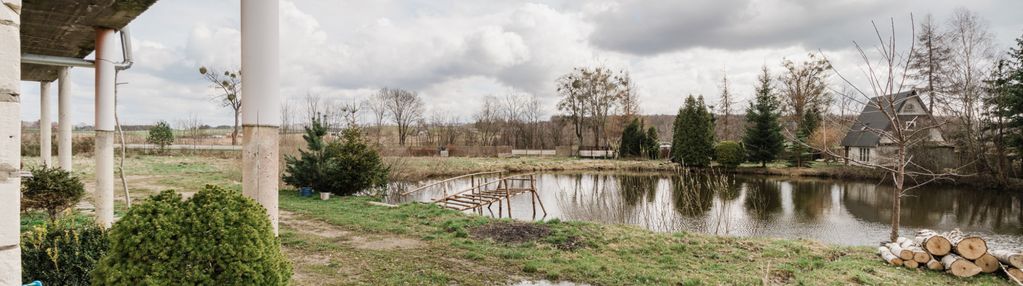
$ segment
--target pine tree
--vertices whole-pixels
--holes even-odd
[[[709,165],[714,151],[714,138],[713,119],[704,102],[702,96],[697,99],[691,95],[686,98],[684,106],[680,110],[673,127],[674,131],[672,145],[672,161],[680,164],[684,166],[699,167],[704,167]]]
[[[755,89],[755,99],[747,109],[746,114],[747,127],[743,140],[749,161],[760,162],[763,167],[766,163],[774,161],[783,148],[784,139],[781,133],[782,128],[779,122],[780,113],[779,109],[780,103],[774,96],[770,75],[765,65],[758,80],[758,85]]]
[[[1005,145],[1016,148],[1017,152],[1023,149],[1023,119],[1019,114],[1023,114],[1023,36],[1016,39],[1017,46],[1010,49],[1005,60],[999,61],[992,73],[991,78],[987,83],[987,92],[990,96],[984,101],[992,107],[988,114],[994,119],[988,128],[996,137],[996,144],[1000,148]]]
[[[790,146],[790,154],[789,165],[795,167],[807,167],[810,159],[812,159],[811,149],[806,146],[809,141],[809,139],[819,126],[821,119],[820,113],[816,107],[813,107],[806,110],[799,122],[795,140]]]
[[[327,130],[318,117],[314,116],[311,120],[310,126],[305,127],[305,133],[303,137],[307,145],[305,150],[299,150],[300,156],[297,158],[290,156],[285,156],[286,168],[286,172],[283,177],[283,181],[288,184],[297,187],[311,187],[318,191],[329,192],[331,188],[321,180],[326,174],[326,144],[324,140]]]
[[[652,126],[647,129],[646,136],[645,152],[648,158],[653,159],[657,159],[660,154],[660,150],[659,135],[656,127]]]
[[[620,149],[619,153],[621,157],[627,158],[634,157],[638,157],[642,155],[645,141],[646,141],[645,135],[643,132],[642,125],[638,118],[634,118],[623,130],[620,142]]]
[[[916,80],[922,81],[928,91],[929,109],[934,110],[935,97],[945,89],[946,84],[946,80],[944,76],[948,71],[946,66],[952,57],[952,51],[949,46],[947,36],[939,30],[938,24],[935,23],[931,15],[927,15],[923,22],[920,23],[916,46],[913,56],[909,63],[909,68],[914,71],[910,76]]]

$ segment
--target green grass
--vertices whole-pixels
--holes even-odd
[[[543,223],[552,229],[552,235],[537,241],[518,244],[506,244],[471,238],[467,233],[472,227],[496,221],[485,217],[471,216],[425,204],[412,204],[391,208],[368,205],[369,197],[348,197],[326,201],[299,197],[290,192],[282,192],[280,208],[296,213],[304,219],[319,220],[351,232],[353,236],[390,235],[424,240],[425,247],[408,250],[361,250],[346,245],[343,240],[333,240],[285,228],[283,238],[285,247],[307,255],[315,254],[328,257],[341,268],[312,266],[308,268],[314,275],[343,284],[434,284],[484,285],[512,282],[511,277],[534,279],[564,280],[602,285],[749,285],[754,284],[837,285],[860,284],[881,285],[962,284],[995,285],[1008,284],[1005,279],[988,274],[962,280],[942,273],[912,270],[885,265],[869,247],[844,247],[825,245],[813,241],[724,237],[687,233],[656,233],[629,226],[553,221]],[[571,251],[556,247],[565,239],[581,239],[583,247]],[[304,264],[298,263],[297,268],[306,269]]]

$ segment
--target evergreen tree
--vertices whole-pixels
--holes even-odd
[[[286,167],[283,181],[288,184],[297,187],[311,187],[317,191],[329,192],[330,188],[326,183],[319,179],[326,176],[326,144],[323,137],[327,134],[327,129],[319,118],[315,116],[311,119],[310,126],[305,127],[305,133],[303,137],[307,145],[305,150],[299,150],[300,154],[298,158],[291,156],[285,156]]]
[[[652,126],[647,129],[646,136],[645,152],[648,158],[653,159],[657,159],[660,154],[660,150],[659,135],[656,127]]]
[[[646,140],[645,135],[642,130],[642,126],[640,122],[637,118],[634,118],[625,128],[622,133],[619,153],[621,157],[625,158],[642,156],[643,151],[643,147]]]
[[[162,152],[165,150],[166,146],[171,145],[174,141],[174,137],[173,132],[168,123],[164,121],[159,121],[148,131],[148,135],[146,139],[147,143],[157,145],[160,151]]]
[[[987,81],[987,91],[990,95],[985,101],[992,107],[988,113],[994,118],[988,128],[995,134],[998,145],[1007,145],[1014,148],[1018,151],[1023,149],[1023,110],[1023,36],[1016,39],[1016,47],[1010,49],[1007,55],[1007,59],[999,61],[992,73],[991,80]]]
[[[708,166],[714,153],[714,132],[713,119],[704,102],[702,96],[696,99],[691,95],[686,98],[684,105],[675,120],[672,148],[672,161],[684,166],[699,167]]]
[[[768,162],[774,161],[782,150],[784,138],[781,133],[782,128],[779,122],[780,113],[779,109],[780,103],[774,96],[770,75],[765,65],[758,80],[758,85],[755,89],[755,99],[747,109],[746,114],[747,127],[743,140],[749,161],[758,162],[763,166]]]
[[[790,154],[789,165],[795,167],[808,167],[808,164],[812,157],[811,149],[806,146],[809,141],[809,139],[819,126],[821,119],[820,113],[817,108],[809,108],[804,112],[802,117],[799,122],[795,140],[790,146]]]

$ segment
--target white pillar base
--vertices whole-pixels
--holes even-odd
[[[242,190],[244,195],[257,201],[267,210],[275,235],[278,233],[279,214],[278,209],[279,175],[279,135],[277,127],[254,126],[243,126],[243,152],[242,156],[243,178]]]

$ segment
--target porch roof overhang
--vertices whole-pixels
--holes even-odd
[[[22,5],[21,24],[21,52],[26,54],[83,59],[95,50],[96,28],[121,29],[154,4],[158,0],[92,0],[72,1],[24,0]],[[21,68],[22,81],[52,81],[57,79],[58,66],[22,63]]]

